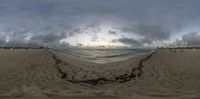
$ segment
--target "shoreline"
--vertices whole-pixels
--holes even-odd
[[[151,51],[147,52],[136,53],[135,55],[132,55],[123,59],[116,60],[112,60],[109,62],[105,62],[91,61],[87,60],[89,59],[84,59],[78,58],[74,56],[69,55],[61,52],[54,51],[54,49],[48,49],[49,51],[55,54],[58,54],[63,55],[69,58],[79,61],[88,62],[96,64],[103,64],[101,65],[113,63],[120,62],[132,59],[137,58],[137,57],[146,55],[152,53],[156,51],[156,49],[152,49]],[[110,48],[109,50],[111,50]]]

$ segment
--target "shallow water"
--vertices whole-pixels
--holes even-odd
[[[83,60],[91,62],[100,63],[106,63],[119,61],[128,59],[129,58],[133,57],[139,54],[152,51],[152,49],[55,49],[55,51],[65,54],[71,57],[77,58]]]

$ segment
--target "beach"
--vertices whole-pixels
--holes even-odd
[[[196,99],[200,98],[200,60],[200,49],[161,49],[151,52],[139,55],[129,59],[117,62],[102,64],[93,63],[71,58],[64,55],[60,53],[55,52],[50,49],[0,49],[0,99],[15,98],[24,99],[27,97],[31,98],[38,97],[42,99],[67,98],[98,98],[118,98],[125,99],[123,98],[132,99],[189,99]]]

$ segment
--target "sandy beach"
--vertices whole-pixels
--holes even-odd
[[[167,49],[163,49],[157,50],[153,52],[140,55],[130,59],[118,62],[109,63],[105,64],[100,64],[88,62],[70,58],[65,55],[54,52],[49,49],[0,49],[0,99],[14,98],[21,99],[29,97],[38,97],[42,99],[67,98],[79,98],[83,97],[98,98],[106,98],[149,99],[196,99],[200,98],[200,60],[200,49],[176,49],[171,50]]]

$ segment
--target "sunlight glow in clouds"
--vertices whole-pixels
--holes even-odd
[[[120,33],[122,32],[112,27],[114,26],[106,24],[101,24],[93,27],[87,27],[89,28],[84,27],[79,31],[80,33],[78,34],[74,33],[75,35],[61,40],[60,42],[67,42],[72,46],[90,47],[117,47],[128,46],[130,45],[126,45],[121,42],[115,42],[112,40],[117,40],[121,38],[122,37],[133,39],[138,39],[142,38],[134,34],[124,33]]]
[[[70,45],[75,46],[78,44],[80,44],[86,47],[89,46],[87,47],[103,46],[125,46],[121,43],[113,43],[112,41],[113,39],[117,39],[121,37],[118,34],[111,31],[113,29],[106,27],[107,28],[103,27],[98,27],[98,29],[93,28],[91,29],[92,28],[87,29],[83,29],[80,34],[77,34],[71,37],[61,40],[61,42],[64,41],[69,43]]]

